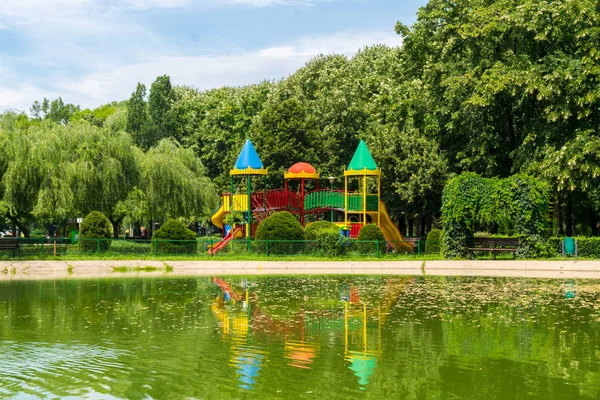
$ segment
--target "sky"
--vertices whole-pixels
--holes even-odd
[[[397,20],[409,25],[415,21],[418,8],[426,4],[426,0],[0,0],[0,110],[12,109],[27,112],[35,100],[61,97],[66,102],[89,108],[129,98],[138,81],[149,86],[157,76],[168,74],[174,85],[187,85],[203,90],[229,85],[237,86],[260,82],[265,79],[276,80],[288,76],[316,55],[338,53],[350,57],[362,47],[375,44],[401,45],[401,38],[393,32]]]

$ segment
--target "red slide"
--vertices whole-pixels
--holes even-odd
[[[209,248],[208,253],[212,255],[216,255],[217,252],[223,248],[235,237],[236,233],[242,230],[241,228],[237,228],[234,230],[230,230],[229,232],[225,237],[225,238],[216,244],[210,249]]]

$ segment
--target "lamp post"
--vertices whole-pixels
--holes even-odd
[[[328,179],[330,183],[330,190],[333,191],[333,182],[335,181],[335,177],[331,176]],[[330,216],[331,222],[334,222],[334,212],[332,208],[330,212],[331,213]]]

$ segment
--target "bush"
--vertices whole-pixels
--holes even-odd
[[[427,235],[426,239],[425,250],[426,254],[440,254],[441,230],[437,229],[432,229]]]
[[[92,211],[84,218],[81,224],[81,228],[79,238],[79,246],[80,250],[87,253],[100,251],[101,252],[106,252],[110,247],[111,241],[106,239],[110,239],[112,235],[112,225],[103,213],[98,211]],[[104,239],[99,241],[99,244],[97,239]]]
[[[515,255],[516,257],[521,259],[530,258],[545,258],[550,257],[554,255],[553,246],[551,242],[546,238],[545,238],[540,235],[535,234],[533,235],[527,236],[520,239],[518,248]]]
[[[287,243],[269,243],[269,253],[276,254],[292,254],[299,251],[298,241],[304,241],[305,235],[303,227],[292,214],[286,211],[282,211],[273,214],[261,222],[256,230],[255,239],[259,241],[296,241],[296,243],[291,242]]]
[[[273,214],[261,222],[257,228],[255,238],[258,240],[304,240],[305,235],[303,227],[292,214],[286,211],[282,211]]]
[[[305,229],[305,240],[316,240],[319,231],[326,230],[337,230],[339,234],[339,229],[334,223],[327,221],[319,221],[309,224]]]
[[[153,234],[153,249],[155,249],[161,254],[183,254],[196,253],[197,247],[196,234],[190,230],[179,220],[168,220]]]
[[[320,229],[316,231],[315,236],[315,240],[320,243],[322,250],[324,256],[331,257],[335,257],[343,255],[345,252],[345,248],[342,242],[342,238],[340,234],[340,229],[335,225],[334,228]]]
[[[376,254],[378,245],[375,243],[361,243],[361,241],[379,241],[379,250],[385,249],[386,240],[385,237],[378,226],[374,224],[367,224],[360,229],[358,237],[358,252],[365,254],[367,253],[372,254]]]

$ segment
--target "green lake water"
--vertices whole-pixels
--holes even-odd
[[[275,398],[344,399],[348,398],[415,399],[600,399],[600,281],[584,280],[573,281],[494,278],[333,277],[229,278],[129,278],[115,279],[0,282],[0,398],[186,399]]]

